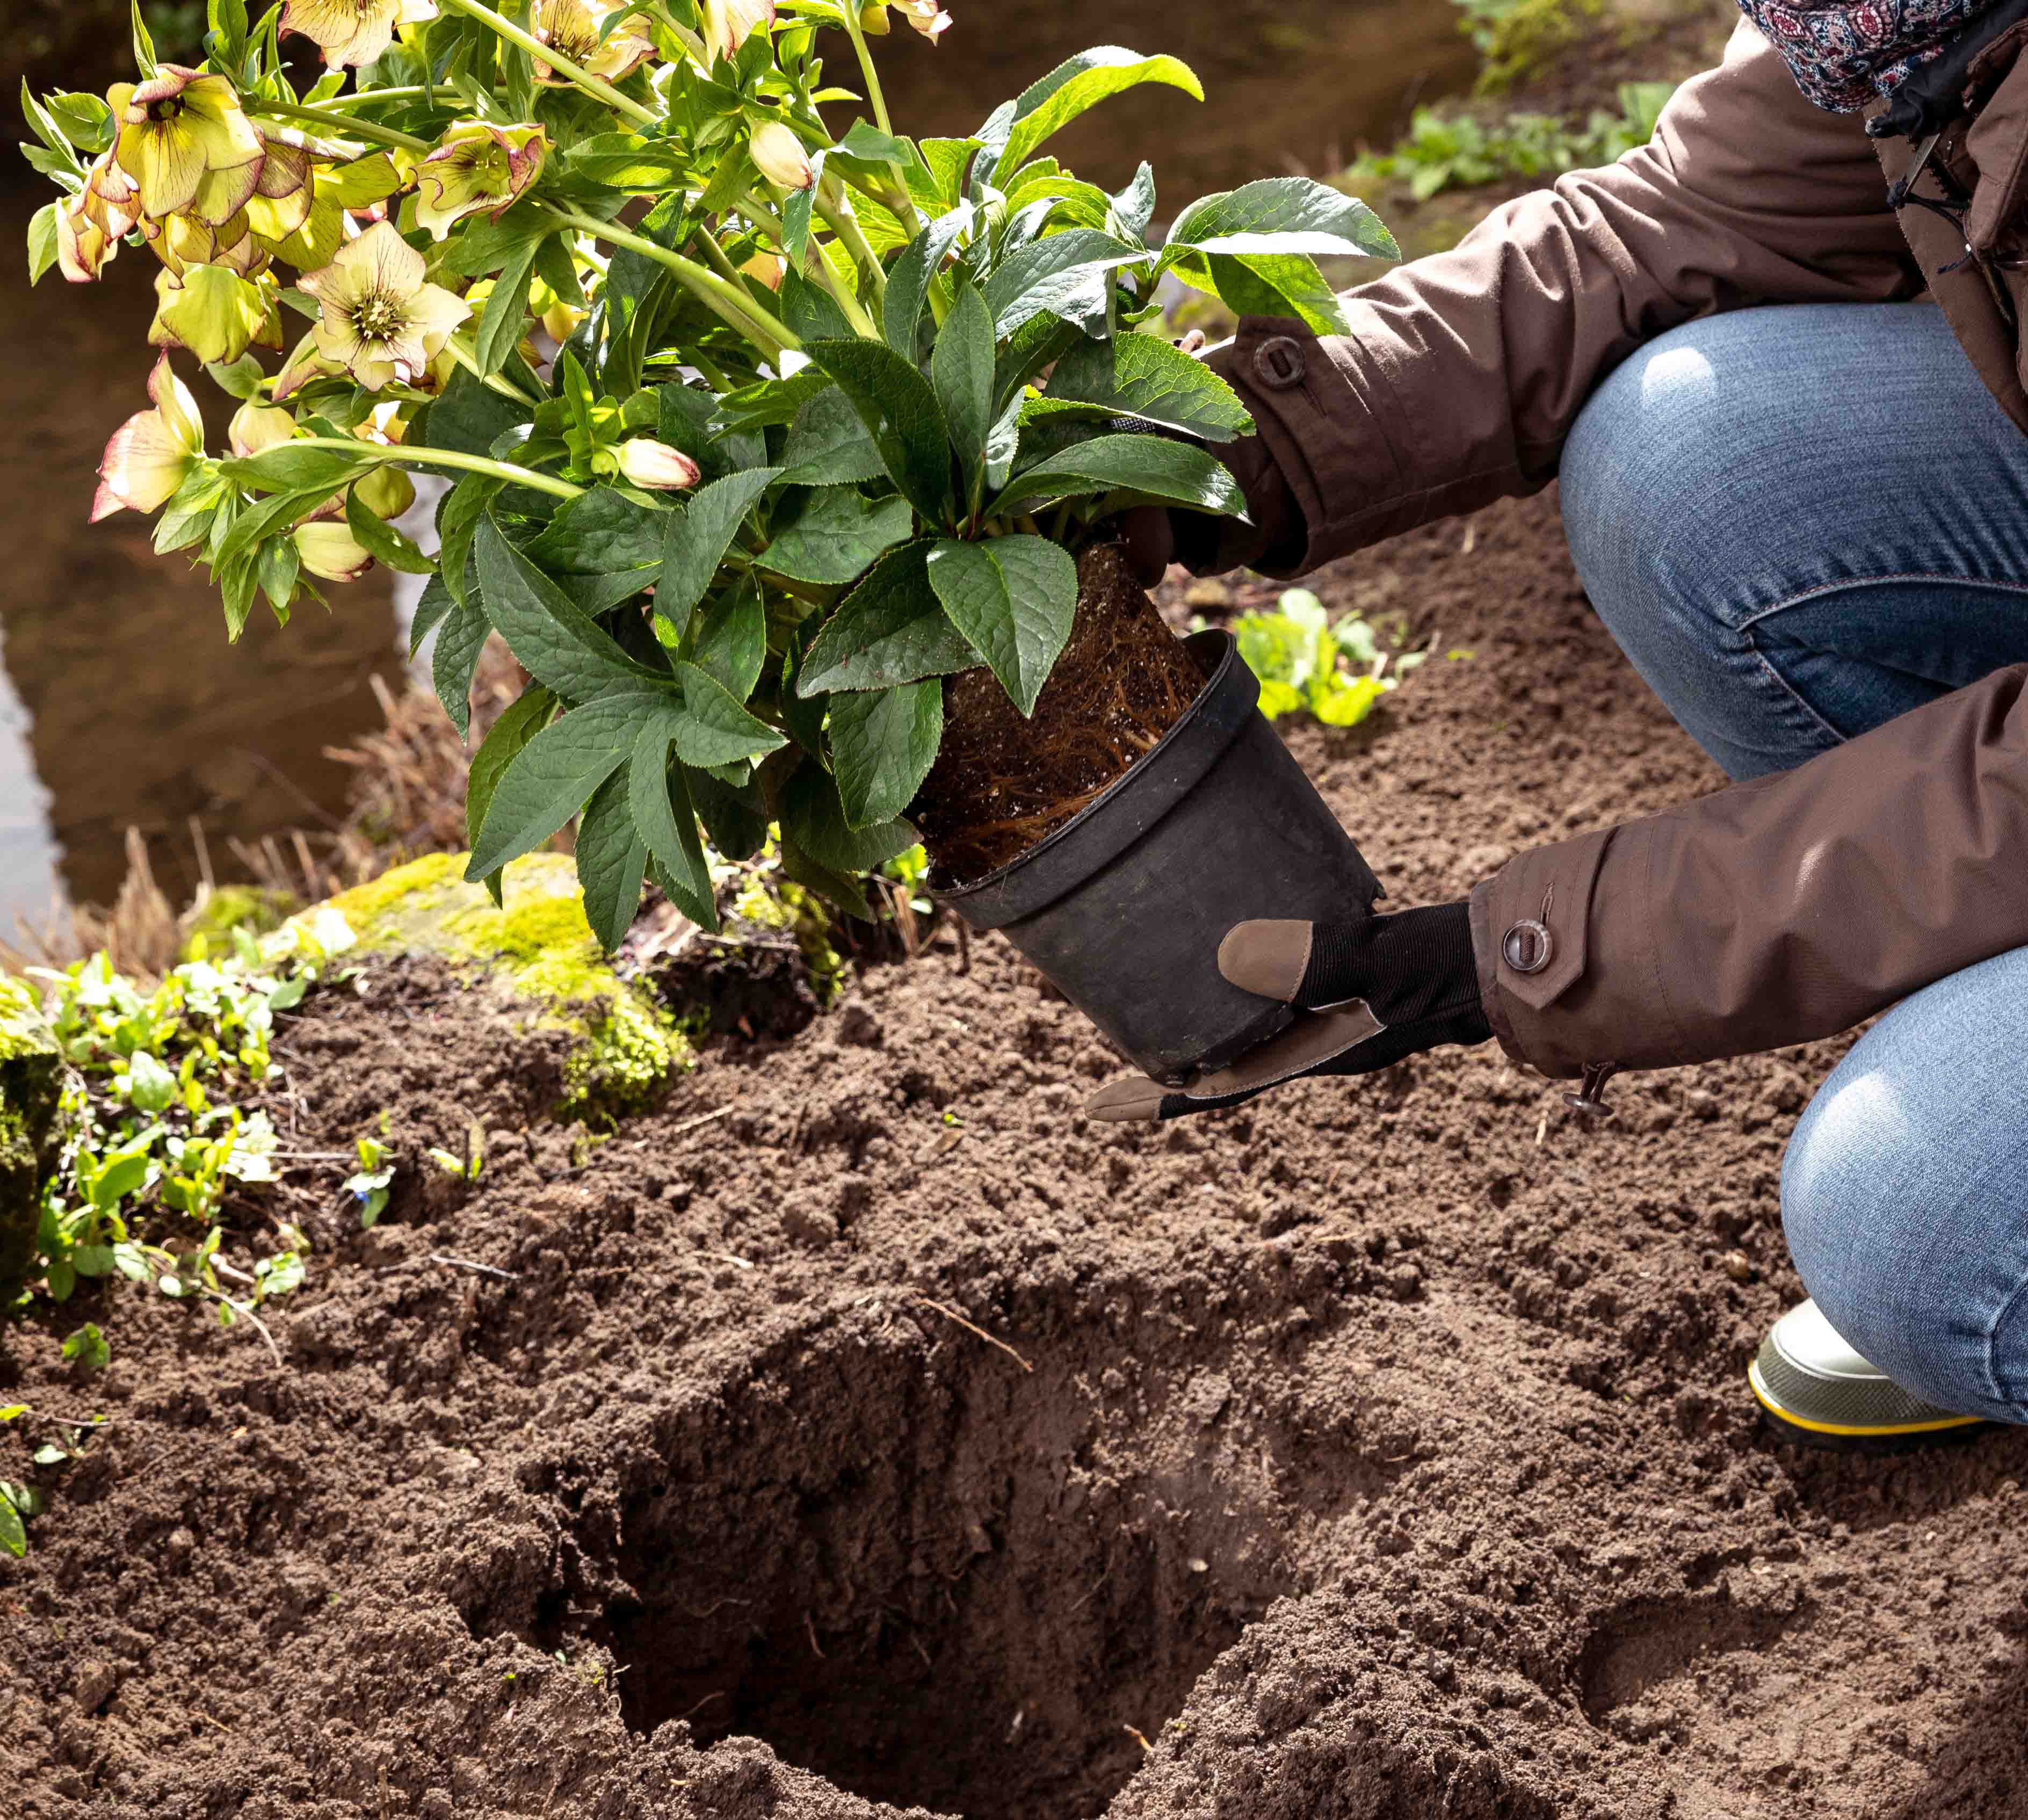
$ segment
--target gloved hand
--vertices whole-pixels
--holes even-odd
[[[1087,1102],[1086,1113],[1103,1123],[1161,1119],[1239,1105],[1272,1087],[1299,1078],[1374,1072],[1414,1053],[1446,1044],[1475,1045],[1493,1034],[1482,1009],[1467,904],[1460,901],[1336,923],[1256,919],[1235,925],[1220,945],[1217,963],[1225,978],[1245,990],[1296,1007],[1295,1023],[1237,1062],[1179,1090],[1138,1075],[1110,1082]]]

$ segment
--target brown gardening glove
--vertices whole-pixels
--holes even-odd
[[[1236,986],[1297,1008],[1293,1024],[1231,1065],[1179,1090],[1140,1076],[1109,1082],[1087,1102],[1087,1114],[1104,1123],[1170,1118],[1239,1105],[1276,1086],[1298,1078],[1375,1072],[1409,1056],[1444,1045],[1482,1043],[1493,1034],[1482,1006],[1467,904],[1463,901],[1338,923],[1256,919],[1235,925],[1219,947],[1219,971]]]
[[[1298,567],[1308,538],[1300,506],[1263,440],[1254,435],[1222,444],[1205,443],[1171,432],[1214,454],[1231,471],[1247,501],[1247,521],[1156,505],[1135,507],[1119,515],[1114,525],[1132,574],[1142,587],[1151,590],[1160,583],[1171,564],[1179,563],[1198,575],[1216,575],[1249,566],[1281,573]],[[1205,352],[1202,331],[1193,331],[1176,343],[1184,352],[1198,354],[1246,398],[1230,365],[1235,344],[1229,342]],[[1131,426],[1145,431],[1145,423]]]

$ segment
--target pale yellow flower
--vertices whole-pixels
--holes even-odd
[[[621,443],[616,454],[620,472],[632,484],[641,488],[661,490],[680,490],[695,486],[701,477],[700,467],[693,459],[672,446],[652,438],[636,438]]]
[[[95,523],[124,509],[152,513],[172,496],[203,453],[203,426],[194,396],[174,373],[166,353],[159,358],[147,385],[154,407],[128,419],[108,442],[99,470],[101,478],[91,518]]]
[[[100,277],[104,264],[117,254],[120,242],[139,220],[138,187],[128,175],[120,169],[109,150],[91,166],[84,189],[65,200],[57,210],[58,264],[65,278],[72,283],[94,282]]]
[[[452,334],[472,313],[467,303],[446,289],[426,282],[426,263],[390,223],[380,222],[342,250],[331,264],[299,280],[301,288],[319,301],[322,313],[313,331],[321,354],[345,366],[370,391],[393,382],[416,383],[442,352]]]
[[[525,191],[539,172],[550,143],[546,131],[535,124],[500,127],[476,120],[457,122],[446,132],[439,146],[424,160],[418,171],[416,221],[440,242],[446,238],[453,224],[466,216],[489,209],[495,220]]]
[[[722,57],[732,57],[754,31],[772,28],[775,20],[775,0],[701,0],[701,10],[707,65]]]
[[[432,0],[288,0],[281,16],[280,29],[307,36],[319,45],[328,67],[361,66],[375,61],[387,51],[398,28],[435,18],[437,11]]]
[[[920,34],[934,42],[953,23],[951,15],[934,0],[890,0],[909,25]]]
[[[223,221],[239,212],[257,186],[265,146],[226,77],[165,64],[145,83],[115,85],[106,97],[120,124],[113,150],[118,165],[135,184],[141,215],[154,219],[193,210],[212,221]]]
[[[159,348],[188,350],[205,362],[229,364],[239,359],[256,342],[278,349],[284,344],[272,279],[250,279],[227,265],[195,264],[179,271],[167,268],[157,275],[157,310],[149,334],[150,344]]]
[[[649,20],[638,13],[629,14],[609,34],[604,33],[607,20],[624,10],[624,0],[535,0],[530,29],[535,37],[587,72],[611,83],[622,80],[656,54]],[[558,76],[550,65],[537,59],[532,70],[538,82],[561,86],[569,80]]]
[[[758,170],[772,182],[791,190],[807,190],[816,183],[815,168],[801,139],[793,129],[780,120],[768,120],[755,129],[750,138],[750,154]]]

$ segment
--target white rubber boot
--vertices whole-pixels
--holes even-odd
[[[1804,1445],[1860,1451],[1932,1445],[1985,1425],[1982,1418],[1958,1415],[1928,1405],[1895,1383],[1844,1341],[1813,1301],[1806,1300],[1777,1321],[1749,1369],[1749,1384],[1771,1424],[1788,1438]]]

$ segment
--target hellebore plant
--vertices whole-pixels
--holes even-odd
[[[715,925],[705,842],[737,860],[775,838],[788,875],[863,911],[856,878],[915,843],[904,813],[939,749],[946,675],[984,664],[1028,714],[1072,628],[1080,552],[1123,507],[1152,501],[1229,514],[1243,502],[1212,448],[1252,427],[1234,392],[1163,335],[1158,291],[1174,283],[1330,330],[1343,325],[1316,255],[1395,250],[1364,206],[1306,179],[1264,180],[1190,203],[1156,241],[1152,172],[1108,195],[1042,152],[1051,134],[1102,99],[1142,83],[1201,92],[1179,61],[1105,47],[1064,62],[963,138],[910,139],[894,130],[868,45],[894,13],[932,45],[952,19],[934,0],[287,0],[254,23],[244,0],[212,0],[202,68],[160,65],[137,27],[138,83],[24,101],[39,142],[24,153],[64,192],[31,226],[31,273],[90,282],[122,246],[150,248],[161,263],[154,345],[194,356],[239,406],[224,455],[207,454],[196,405],[164,357],[142,411],[109,446],[95,512],[160,510],[154,546],[209,565],[235,636],[261,596],[278,616],[377,562],[429,578],[414,627],[461,731],[480,645],[497,631],[535,680],[475,755],[469,786],[472,877],[487,880],[577,817],[576,854],[594,928],[616,943],[649,877],[690,916]],[[860,98],[824,81],[819,31],[832,31],[855,61],[867,113],[838,136],[820,111]],[[446,476],[430,554],[387,521],[412,499],[406,469]],[[321,50],[324,75],[299,93],[283,61],[293,34]]]

